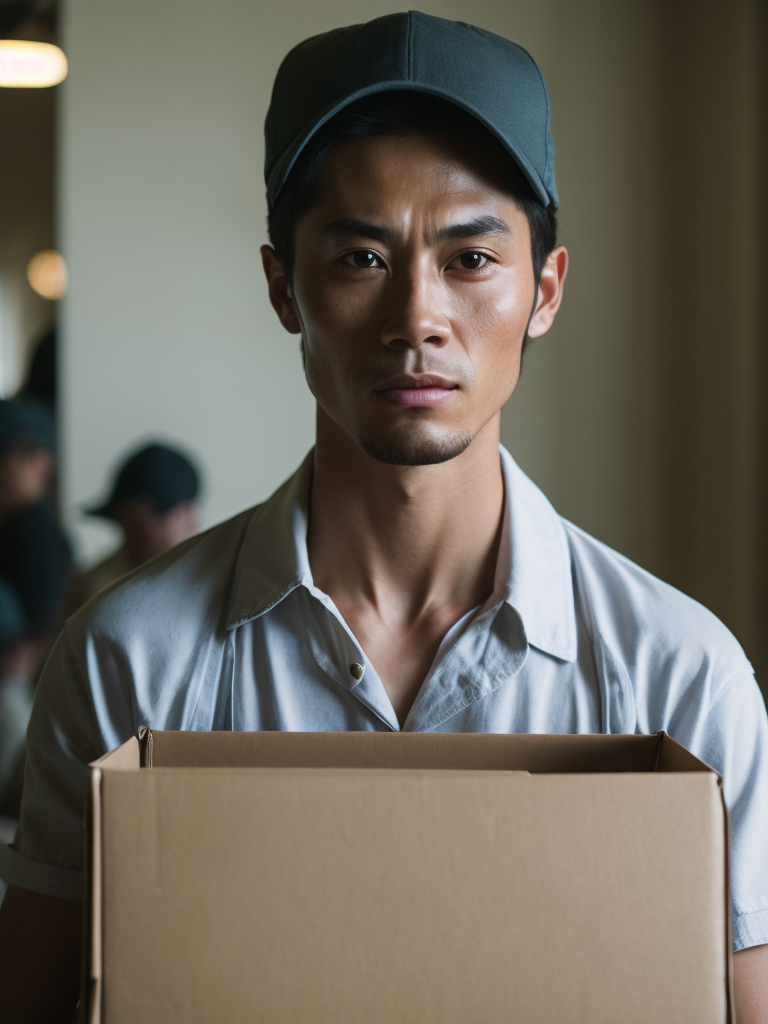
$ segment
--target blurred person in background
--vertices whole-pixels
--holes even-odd
[[[108,518],[119,524],[124,534],[124,542],[114,553],[77,578],[72,585],[67,603],[67,614],[71,613],[107,586],[138,566],[199,532],[199,515],[197,501],[200,490],[200,475],[188,457],[174,448],[159,444],[150,444],[133,454],[118,468],[109,497],[101,505],[86,510],[89,514]]]
[[[40,338],[34,348],[26,378],[17,397],[33,399],[45,405],[55,417],[56,412],[58,375],[57,370],[57,330],[54,325]]]
[[[50,492],[56,466],[56,441],[53,417],[43,403],[26,399],[0,400],[0,576],[13,586],[21,602],[27,626],[27,637],[37,652],[34,676],[41,666],[51,639],[50,632],[58,620],[65,591],[69,581],[72,562],[70,545],[59,525]]]
[[[36,645],[27,635],[27,625],[21,600],[9,581],[0,579],[0,826],[18,817],[23,773],[26,732],[32,709],[34,682],[38,664]],[[0,833],[7,830],[0,827]]]
[[[8,582],[0,578],[0,842],[11,842],[18,821],[26,750],[26,733],[32,709],[33,693],[32,673],[36,660],[34,649],[26,637],[26,623],[20,599]],[[0,901],[4,896],[6,885],[0,882]]]

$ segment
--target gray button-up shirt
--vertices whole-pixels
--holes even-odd
[[[40,680],[29,732],[28,763],[21,823],[12,847],[0,848],[0,875],[10,882],[52,895],[80,899],[81,819],[89,762],[133,736],[142,725],[171,730],[399,730],[398,721],[378,674],[328,595],[314,586],[306,549],[307,512],[312,456],[269,501],[195,538],[130,574],[69,620]],[[667,732],[723,774],[733,829],[732,878],[735,949],[768,942],[768,719],[748,661],[732,635],[705,609],[560,518],[543,495],[501,449],[505,494],[504,526],[492,596],[444,641],[402,728],[414,731],[577,733]]]

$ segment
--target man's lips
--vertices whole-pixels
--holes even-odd
[[[434,406],[446,400],[457,390],[458,386],[446,378],[433,374],[414,375],[406,374],[392,377],[373,389],[375,393],[391,403],[403,406],[422,407]]]

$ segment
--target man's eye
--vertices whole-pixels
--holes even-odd
[[[368,250],[359,250],[344,256],[344,261],[357,268],[362,269],[369,269],[380,265],[381,261],[377,254]]]
[[[475,270],[480,269],[486,265],[489,261],[485,255],[479,252],[474,252],[470,251],[462,254],[459,258],[461,268],[467,270]]]

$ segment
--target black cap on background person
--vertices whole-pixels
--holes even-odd
[[[153,442],[131,454],[117,469],[108,498],[97,505],[84,510],[89,514],[113,520],[122,528],[124,539],[122,546],[110,556],[80,576],[72,586],[66,612],[71,613],[105,587],[136,567],[194,535],[199,529],[198,498],[200,491],[200,478],[198,470],[188,456],[175,448]]]
[[[131,501],[140,500],[150,503],[158,514],[163,515],[182,503],[194,502],[198,497],[200,489],[199,473],[189,458],[177,449],[154,442],[138,450],[123,462],[116,473],[110,495],[106,500],[97,506],[86,508],[88,514],[116,519],[121,506]]]
[[[0,400],[0,516],[41,500],[47,493],[55,468],[56,434],[53,416],[45,405],[33,399],[19,398],[8,400]]]
[[[12,450],[29,450],[44,449],[54,453],[56,449],[56,433],[54,421],[51,412],[43,402],[31,397],[21,397],[13,399],[0,399],[0,453]]]
[[[55,468],[56,434],[53,416],[45,405],[33,399],[19,398],[8,400],[0,400],[0,517],[41,500],[47,493]]]

